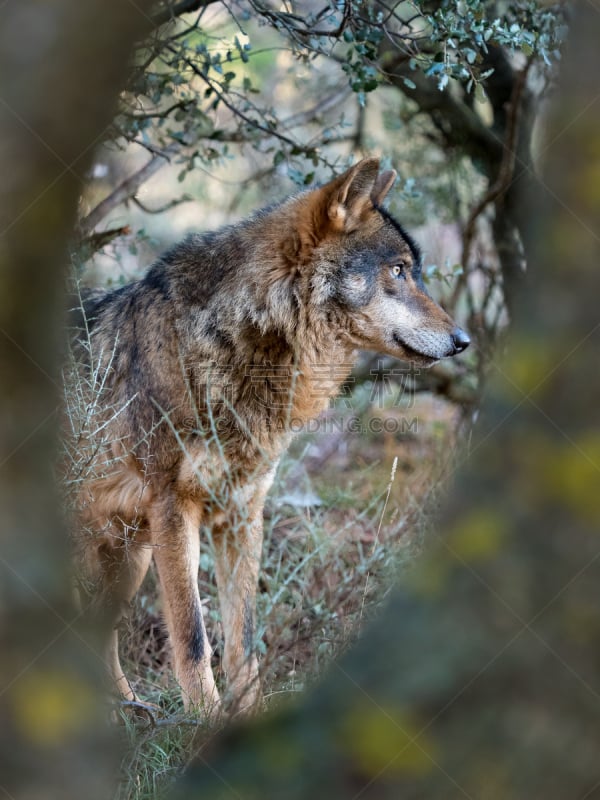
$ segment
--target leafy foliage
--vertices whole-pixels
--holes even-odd
[[[195,161],[206,166],[231,154],[230,145],[248,143],[255,147],[272,149],[276,141],[282,148],[275,150],[275,166],[285,157],[304,155],[313,160],[320,149],[287,135],[285,122],[276,106],[259,102],[276,51],[287,49],[295,63],[317,73],[315,62],[326,60],[326,69],[338,73],[337,82],[345,75],[350,88],[363,106],[367,95],[390,81],[387,68],[391,59],[407,59],[409,71],[434,78],[442,91],[452,82],[466,94],[483,86],[495,71],[487,62],[490,50],[503,47],[511,57],[520,54],[537,60],[542,71],[551,67],[560,56],[560,45],[567,29],[553,8],[540,8],[535,2],[491,3],[487,0],[462,0],[458,2],[369,4],[355,1],[332,3],[317,11],[307,13],[302,4],[291,5],[289,11],[276,11],[258,2],[240,2],[214,13],[215,4],[197,3],[199,12],[172,19],[138,49],[135,67],[111,135],[115,142],[134,142],[149,149],[178,144],[178,156],[186,161],[190,172]],[[414,90],[417,84],[409,77],[403,78],[405,88]],[[223,108],[230,113],[220,118]]]
[[[122,203],[135,203],[135,228],[157,228],[147,214],[170,210],[193,196],[214,210],[203,175],[216,173],[238,187],[231,208],[243,202],[241,192],[260,188],[260,197],[247,205],[289,192],[290,187],[305,188],[347,165],[356,151],[384,153],[401,173],[391,208],[411,224],[428,226],[433,218],[453,227],[463,247],[429,269],[433,289],[472,332],[479,347],[472,366],[481,375],[489,347],[508,320],[526,256],[517,189],[536,180],[532,149],[533,131],[539,109],[550,91],[566,29],[560,8],[525,0],[503,3],[480,0],[374,3],[345,0],[323,4],[289,3],[281,8],[253,0],[244,0],[227,6],[214,0],[164,3],[155,11],[156,30],[137,47],[132,73],[100,158],[121,164],[116,173],[129,173],[121,183],[112,178],[106,196],[106,181],[91,181],[83,201],[89,212],[80,222],[86,254],[109,241],[114,254],[126,259],[132,236],[122,245]],[[181,194],[168,182],[159,207],[151,208],[137,196],[144,183],[169,164],[186,191]],[[143,151],[149,155],[145,164],[132,172],[131,157]],[[97,229],[116,219],[120,226],[98,236]],[[452,287],[446,278],[451,262],[454,279]]]

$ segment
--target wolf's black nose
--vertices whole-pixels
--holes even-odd
[[[455,350],[455,353],[459,353],[465,350],[469,346],[470,342],[470,338],[468,334],[463,330],[457,327],[454,330],[452,334],[452,339]]]

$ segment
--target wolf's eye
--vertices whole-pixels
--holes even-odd
[[[391,267],[391,271],[392,275],[396,278],[403,276],[405,271],[405,265],[403,264],[396,264]]]

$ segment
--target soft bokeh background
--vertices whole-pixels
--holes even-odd
[[[79,223],[69,246],[74,279],[85,286],[112,287],[138,277],[161,251],[189,231],[215,227],[334,174],[362,155],[380,155],[400,176],[389,206],[422,244],[430,289],[471,333],[475,344],[464,358],[421,375],[389,360],[362,358],[344,395],[315,429],[299,437],[280,469],[266,512],[265,566],[260,588],[258,638],[268,706],[275,710],[331,669],[331,658],[347,650],[399,580],[404,586],[434,528],[432,514],[465,456],[480,450],[487,437],[568,354],[559,342],[521,340],[506,368],[520,390],[488,390],[496,416],[472,443],[480,392],[488,373],[500,374],[497,357],[527,274],[523,269],[542,237],[533,234],[531,211],[546,194],[536,176],[536,163],[551,160],[570,124],[584,118],[592,97],[575,95],[573,112],[547,135],[544,130],[568,14],[562,7],[519,3],[281,5],[268,8],[250,3],[183,2],[118,10],[109,3],[84,13],[66,0],[43,14],[34,2],[10,9],[2,42],[3,74],[22,77],[5,83],[2,113],[6,128],[1,321],[4,364],[3,505],[6,527],[3,635],[6,641],[2,699],[7,709],[5,791],[16,797],[81,797],[97,764],[98,796],[103,796],[101,765],[112,763],[91,716],[102,660],[86,631],[70,632],[75,622],[55,494],[47,490],[59,399],[59,361],[54,337],[60,299],[51,265],[66,261],[61,249],[77,198]],[[407,790],[402,775],[424,775],[425,783],[411,782],[414,796],[434,796],[427,767],[439,751],[447,775],[466,763],[459,782],[467,796],[513,797],[510,765],[490,771],[493,756],[469,760],[474,740],[461,737],[463,713],[483,736],[502,709],[502,686],[491,685],[497,705],[486,715],[485,694],[457,707],[456,726],[439,731],[439,742],[414,749],[422,719],[459,692],[479,655],[503,650],[484,636],[499,616],[472,587],[455,591],[453,568],[435,558],[426,563],[416,599],[398,601],[362,655],[350,655],[348,673],[378,703],[354,704],[348,681],[339,682],[341,702],[353,710],[348,727],[337,728],[332,680],[318,697],[332,712],[333,734],[319,715],[320,701],[310,700],[314,777],[328,758],[347,793]],[[520,519],[538,504],[530,529],[543,532],[548,489],[573,514],[581,507],[595,521],[592,438],[576,436],[560,418],[577,447],[555,452],[529,422],[488,457],[490,500],[453,531],[455,549],[469,565],[490,559],[500,570],[498,594],[515,575],[509,599],[526,597],[539,563],[561,550],[560,530],[552,528],[551,547],[534,536],[530,557],[510,549],[506,505],[494,506],[501,480],[519,479]],[[150,575],[124,628],[127,669],[141,695],[161,708],[136,720],[123,708],[118,797],[153,798],[216,733],[181,715],[154,582]],[[514,709],[496,746],[536,721],[538,758],[532,766],[530,796],[563,797],[567,783],[537,783],[561,739],[544,739],[544,687],[538,704],[519,705],[519,691],[508,694]],[[582,732],[587,724],[561,673],[557,692],[571,726],[568,740],[582,757],[572,762],[579,798],[594,783]],[[581,675],[571,633],[584,649],[593,645],[595,605],[584,592],[564,614],[570,668]],[[219,673],[220,635],[211,554],[204,551],[200,578]],[[499,680],[531,694],[530,655],[526,647]],[[300,763],[304,725],[291,719],[298,736],[284,754],[284,783]],[[554,244],[566,262],[577,235],[568,216],[556,220],[565,236]],[[301,768],[308,782],[294,779],[297,797],[315,792],[310,771]],[[568,582],[549,565],[548,598]],[[469,509],[483,485],[474,479],[460,497]],[[522,469],[512,455],[521,438],[529,460]],[[556,314],[557,287],[549,286],[543,303]],[[31,47],[16,51],[17,31],[28,31]],[[383,783],[377,779],[387,760],[400,762]],[[271,784],[259,753],[258,787]],[[217,744],[215,759],[220,775],[230,770]],[[123,60],[134,37],[137,43],[126,75]],[[558,403],[574,398],[553,381]],[[574,305],[564,304],[559,320],[574,316]],[[589,408],[572,406],[571,415],[583,419]],[[544,462],[548,481],[532,479]],[[117,115],[111,121],[110,100],[118,95]],[[254,752],[243,738],[235,753]],[[440,635],[432,655],[428,631]],[[566,351],[579,345],[575,328]],[[572,193],[590,193],[590,180]],[[115,25],[123,36],[107,42]],[[588,540],[576,552],[590,555]]]

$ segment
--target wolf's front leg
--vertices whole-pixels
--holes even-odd
[[[259,512],[248,518],[240,515],[239,510],[224,524],[212,530],[215,553],[215,567],[224,635],[224,667],[228,677],[232,713],[252,711],[260,706],[262,698],[255,647],[255,604],[262,544],[262,503]]]
[[[204,625],[198,587],[200,511],[191,503],[182,502],[176,497],[167,497],[150,514],[153,540],[155,545],[154,556],[158,571],[164,603],[164,610],[173,650],[175,673],[182,690],[184,708],[201,710],[206,716],[213,716],[218,712],[220,701],[211,667],[211,650]]]

